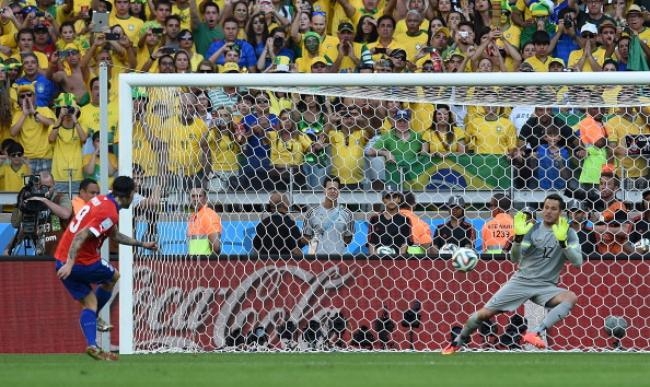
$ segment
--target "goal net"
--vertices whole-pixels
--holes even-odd
[[[470,314],[482,306],[517,269],[506,257],[512,230],[504,221],[491,222],[500,209],[510,216],[522,208],[541,221],[541,203],[546,195],[557,192],[567,200],[567,214],[576,225],[586,259],[580,268],[567,266],[560,276],[560,286],[575,292],[580,300],[568,317],[548,330],[545,338],[551,350],[650,350],[647,334],[650,265],[643,258],[650,239],[644,191],[648,188],[648,155],[650,151],[650,74],[632,73],[362,74],[174,74],[126,74],[120,76],[120,173],[137,177],[142,198],[131,212],[121,212],[121,231],[141,239],[157,239],[160,249],[156,254],[120,246],[120,349],[121,353],[287,350],[438,350],[446,345]],[[514,312],[500,315],[473,335],[469,348],[489,350],[531,349],[520,343],[520,333],[544,319],[545,309],[528,302]],[[481,256],[474,270],[463,272],[453,269],[447,244],[470,246]],[[204,204],[218,215],[206,214]]]

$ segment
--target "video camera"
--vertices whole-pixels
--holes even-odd
[[[22,213],[22,229],[25,236],[26,237],[36,238],[39,215],[40,213],[47,210],[47,206],[41,201],[27,200],[34,197],[46,197],[49,191],[48,186],[41,186],[40,181],[40,176],[36,175],[29,175],[24,177],[25,181],[25,185],[18,194],[17,199],[17,206]]]

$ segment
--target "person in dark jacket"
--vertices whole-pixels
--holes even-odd
[[[253,241],[253,245],[256,252],[261,256],[303,255],[301,248],[307,243],[302,238],[302,234],[300,230],[293,219],[288,213],[290,206],[289,199],[285,193],[275,191],[271,192],[268,207],[269,215],[264,218],[256,227],[256,234]]]

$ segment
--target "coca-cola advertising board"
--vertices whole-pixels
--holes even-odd
[[[264,334],[264,347],[308,349],[310,345],[327,345],[335,317],[344,322],[344,330],[336,340],[336,345],[358,347],[353,336],[363,325],[375,340],[369,344],[374,348],[436,350],[447,344],[452,326],[461,323],[488,299],[513,272],[513,263],[500,260],[482,260],[474,271],[466,273],[455,272],[448,261],[437,259],[290,259],[265,260],[247,259],[190,259],[179,257],[163,257],[138,263],[134,268],[134,337],[136,350],[180,349],[207,351],[229,348],[250,349],[251,337]],[[625,347],[650,350],[648,330],[650,313],[649,264],[641,260],[588,260],[581,268],[570,268],[563,274],[561,286],[567,287],[579,296],[579,303],[568,317],[549,332],[549,343],[552,349],[605,349],[612,345],[603,329],[603,320],[610,315],[624,316],[630,325],[621,344]],[[81,352],[85,346],[78,324],[79,309],[56,279],[53,262],[35,261],[1,262],[0,287],[4,296],[0,309],[4,316],[0,333],[0,352]],[[376,330],[377,319],[384,314],[395,326],[381,337]],[[419,325],[404,318],[416,302],[422,306],[417,312]],[[508,315],[503,315],[497,321],[502,330],[508,322]],[[282,332],[288,322],[295,324],[295,330]],[[117,308],[113,307],[112,322],[117,323]],[[473,346],[481,346],[480,339],[474,339]]]

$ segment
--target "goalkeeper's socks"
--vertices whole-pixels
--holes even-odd
[[[456,344],[459,346],[463,345],[473,332],[475,332],[480,326],[482,322],[478,318],[477,314],[473,313],[468,319],[466,323],[462,329],[457,339],[456,340]]]
[[[88,346],[96,346],[96,312],[90,309],[82,309],[80,316],[80,325],[83,333],[86,339]]]
[[[112,295],[112,291],[108,291],[104,289],[101,286],[96,288],[95,293],[97,300],[98,305],[97,306],[97,310],[98,312],[102,310],[102,309],[110,299]]]
[[[541,325],[544,329],[549,328],[565,317],[569,314],[574,304],[565,301],[557,305],[548,312]]]

